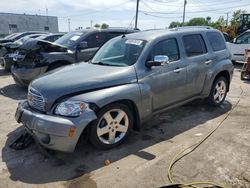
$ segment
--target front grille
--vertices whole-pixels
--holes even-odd
[[[43,94],[41,94],[36,90],[32,88],[30,88],[28,92],[28,103],[30,106],[31,107],[37,110],[42,111],[44,112],[45,110],[45,100],[42,95]]]

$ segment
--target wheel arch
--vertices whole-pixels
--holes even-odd
[[[140,117],[137,106],[134,102],[135,101],[133,101],[129,99],[121,99],[123,100],[118,100],[113,102],[106,105],[104,106],[107,106],[111,104],[118,103],[124,104],[125,105],[132,111],[133,119],[134,119],[133,128],[135,130],[140,130]]]
[[[225,70],[222,70],[224,71],[219,71],[221,72],[217,73],[213,81],[213,85],[214,84],[216,80],[220,77],[225,77],[227,81],[227,85],[228,83],[227,88],[227,93],[229,90],[230,84],[230,80],[231,80],[229,71]]]

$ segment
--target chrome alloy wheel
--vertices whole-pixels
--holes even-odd
[[[217,103],[219,103],[224,100],[224,98],[226,94],[226,83],[222,80],[220,81],[216,84],[216,86],[214,92],[214,101]]]
[[[106,144],[113,144],[119,142],[126,134],[128,130],[129,124],[130,123],[129,120],[128,116],[125,111],[124,111],[120,109],[114,109],[107,111],[100,119],[97,125],[97,135],[100,141]]]

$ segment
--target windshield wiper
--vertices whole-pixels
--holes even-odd
[[[96,64],[100,65],[111,66],[111,64],[101,62],[101,61],[97,62],[92,62],[92,64]]]

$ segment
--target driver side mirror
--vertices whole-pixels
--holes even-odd
[[[79,49],[84,49],[88,48],[88,42],[84,41],[83,41],[79,43],[78,48]]]
[[[146,67],[151,68],[153,66],[161,66],[163,64],[167,64],[169,63],[169,59],[168,56],[164,55],[157,55],[155,56],[153,61],[147,61],[146,63]]]

